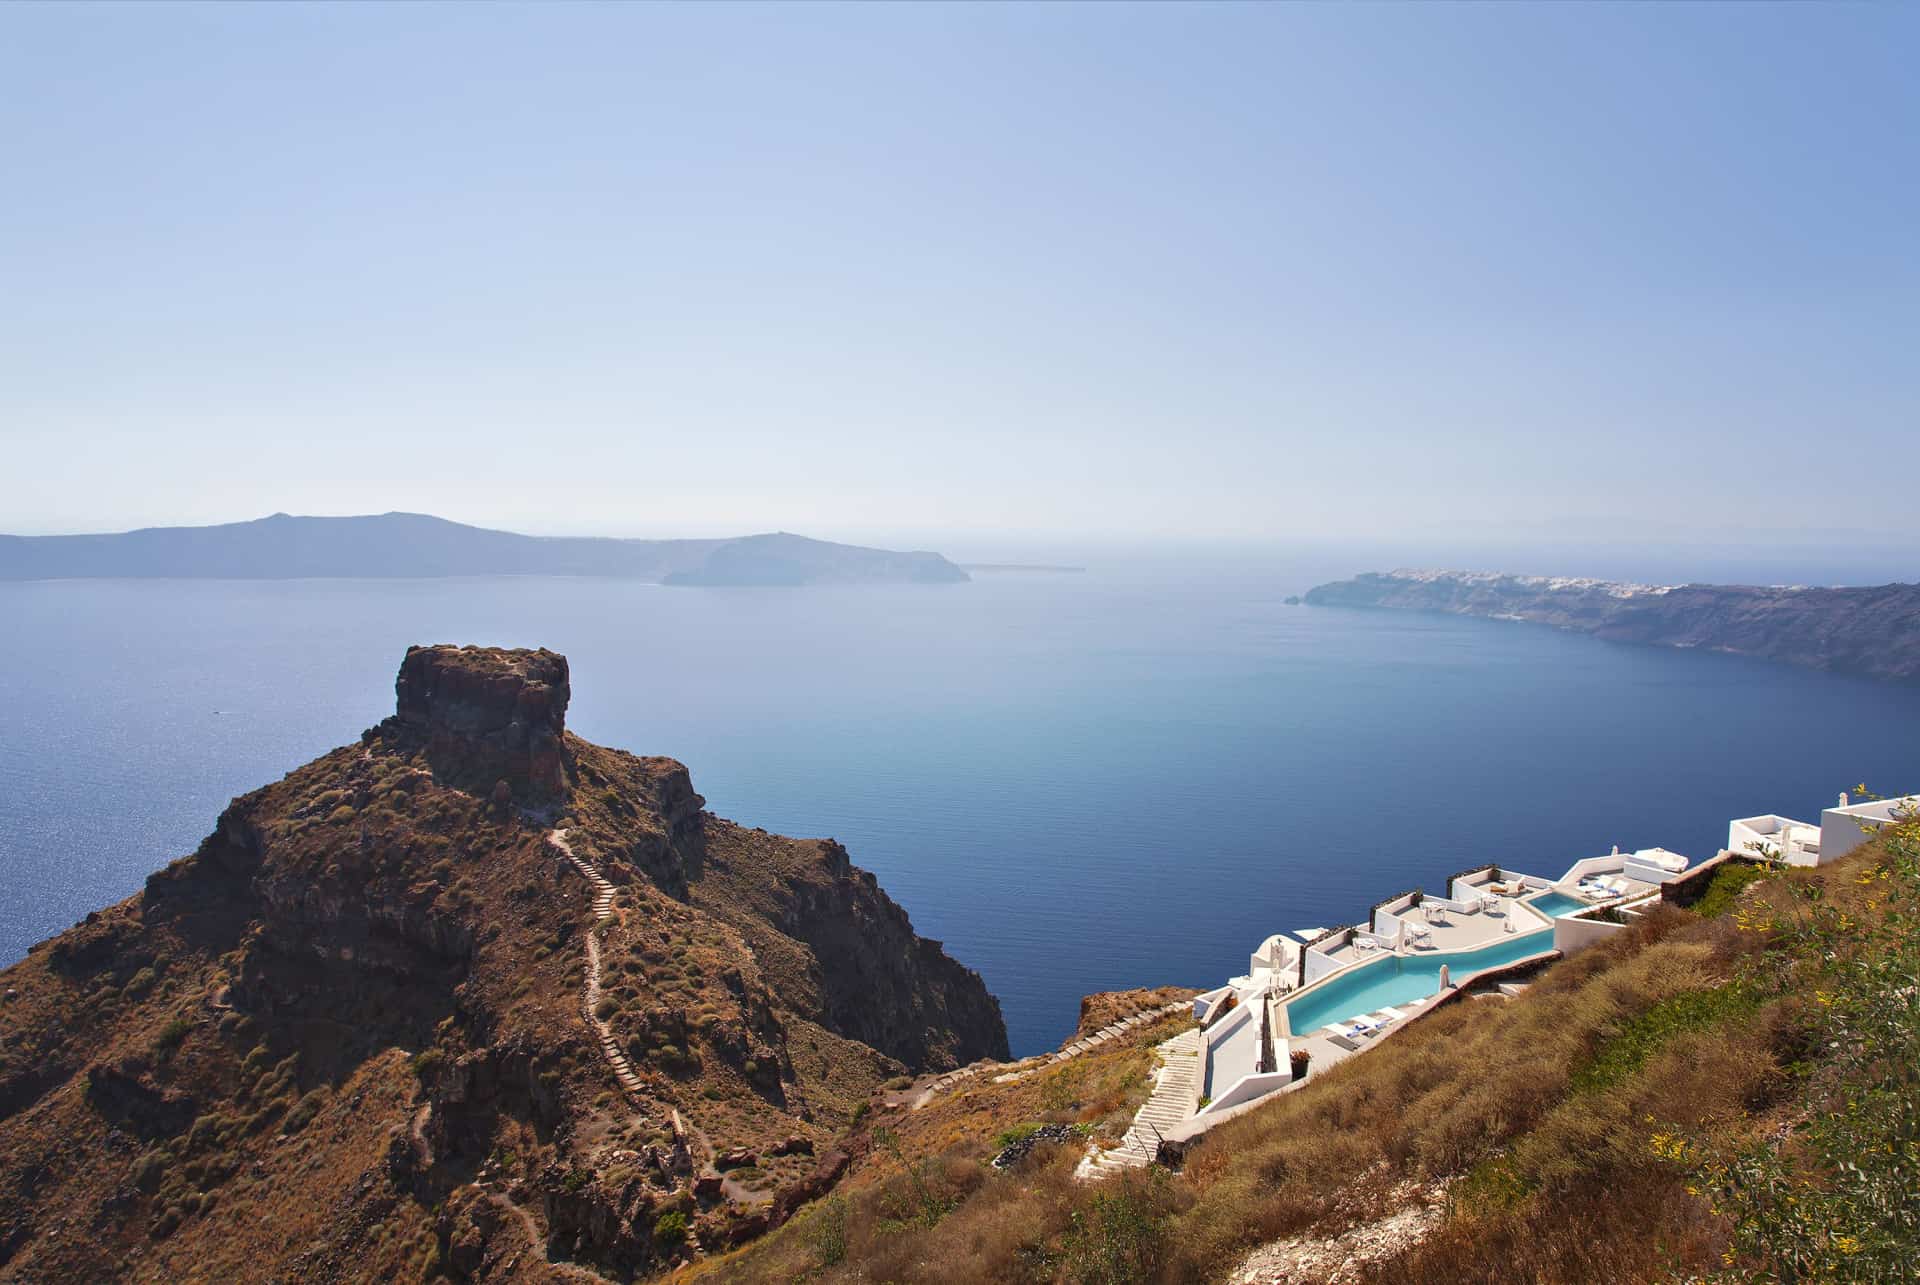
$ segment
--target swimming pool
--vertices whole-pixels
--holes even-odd
[[[1385,1007],[1420,1000],[1437,993],[1440,967],[1449,966],[1451,982],[1461,984],[1476,974],[1552,948],[1551,929],[1545,927],[1518,933],[1470,950],[1407,956],[1391,955],[1356,965],[1317,985],[1284,1006],[1290,1030],[1294,1035],[1306,1035],[1324,1026]]]
[[[1586,908],[1590,904],[1580,899],[1557,891],[1550,891],[1529,900],[1527,904],[1550,918],[1562,917]]]

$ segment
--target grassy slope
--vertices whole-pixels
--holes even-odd
[[[1894,1003],[1913,1007],[1913,989],[1898,990],[1911,933],[1888,890],[1913,894],[1920,834],[1910,825],[1824,870],[1785,874],[1710,897],[1705,914],[1666,906],[1618,938],[1550,968],[1517,1001],[1472,1001],[1444,1009],[1302,1090],[1212,1132],[1175,1176],[1083,1189],[1069,1183],[1065,1157],[1038,1161],[1007,1177],[981,1170],[984,1144],[921,1126],[900,1131],[906,1161],[921,1159],[955,1208],[938,1221],[887,1216],[904,1208],[902,1190],[871,1181],[726,1264],[728,1281],[1192,1281],[1221,1279],[1250,1247],[1288,1235],[1332,1236],[1392,1213],[1412,1183],[1448,1186],[1447,1216],[1425,1241],[1360,1270],[1365,1280],[1623,1282],[1782,1270],[1776,1212],[1712,1188],[1719,1157],[1757,1156],[1786,1166],[1780,1209],[1835,1188],[1835,1168],[1808,1157],[1796,1131],[1837,1104],[1862,1100],[1858,1073],[1833,1067],[1825,978],[1892,975]],[[1888,1209],[1856,1210],[1851,1194],[1830,1195],[1826,1212],[1833,1223],[1912,1218],[1914,1198],[1899,1176],[1914,1143],[1878,1135],[1898,1126],[1870,1113],[1858,1126],[1894,1168]],[[1805,1232],[1838,1279],[1894,1280],[1836,1227]],[[1021,1115],[1023,1106],[985,1086],[975,1094],[980,1128]],[[1910,1120],[1914,1093],[1897,1079],[1873,1110]],[[1874,1045],[1911,1049],[1911,1021]],[[836,1227],[846,1227],[844,1259],[829,1266]],[[1809,905],[1828,918],[1824,936],[1805,927]],[[1882,1237],[1881,1250],[1897,1265],[1907,1251]],[[1855,1006],[1884,1010],[1887,996],[1871,994]]]

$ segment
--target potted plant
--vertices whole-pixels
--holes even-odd
[[[1310,1051],[1305,1048],[1294,1048],[1289,1055],[1290,1066],[1293,1080],[1303,1080],[1308,1074],[1308,1069],[1311,1058]]]

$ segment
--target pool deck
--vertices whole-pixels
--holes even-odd
[[[1446,924],[1429,924],[1430,941],[1418,943],[1409,942],[1400,950],[1384,946],[1369,950],[1359,948],[1349,941],[1327,955],[1344,965],[1395,953],[1411,956],[1471,949],[1506,937],[1507,914],[1512,914],[1516,932],[1527,932],[1550,926],[1549,918],[1527,907],[1509,908],[1510,903],[1503,900],[1500,911],[1445,912]]]

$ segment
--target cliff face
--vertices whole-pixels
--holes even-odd
[[[1443,572],[1371,573],[1314,588],[1304,598],[1313,605],[1425,610],[1551,624],[1615,641],[1716,650],[1900,682],[1920,680],[1920,585],[1896,584],[1862,588],[1820,588],[1693,585],[1647,586],[1593,580]]]
[[[434,1264],[457,1278],[548,1280],[550,1256],[641,1275],[755,1232],[832,1179],[835,1144],[879,1083],[904,1071],[1005,1054],[1005,1026],[979,978],[913,932],[907,917],[837,845],[767,836],[708,815],[682,764],[594,746],[564,731],[570,688],[565,659],[550,652],[410,648],[397,681],[397,714],[345,746],[234,802],[196,852],[152,876],[143,895],[96,913],[6,971],[0,1045],[0,1276],[9,1279],[415,1279]]]

